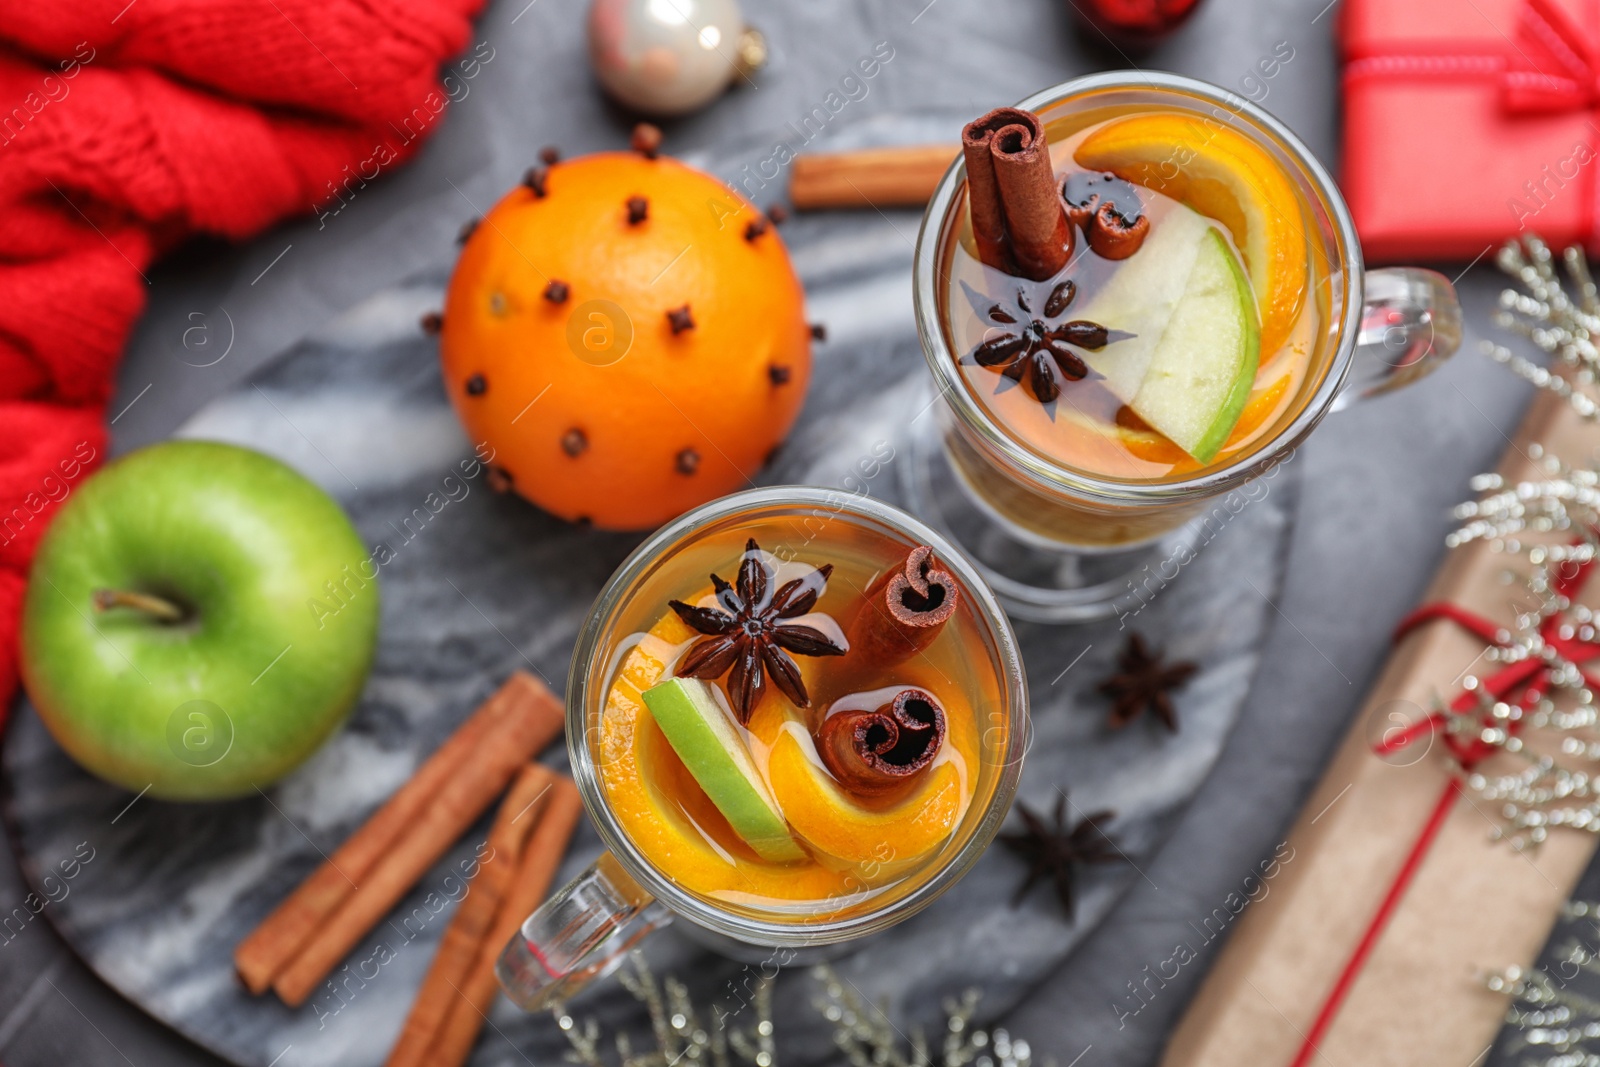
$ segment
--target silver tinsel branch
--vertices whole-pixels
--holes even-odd
[[[1571,987],[1580,978],[1592,986],[1600,975],[1600,904],[1573,900],[1564,907],[1562,919],[1568,925],[1587,920],[1583,927],[1568,931],[1568,939],[1558,951],[1555,963],[1532,970],[1513,967],[1487,975],[1485,985],[1492,991],[1512,997],[1505,1023],[1515,1031],[1507,1050],[1521,1055],[1522,1067],[1600,1067],[1600,1001]]]
[[[834,1041],[852,1067],[1032,1067],[1031,1049],[1026,1041],[1014,1039],[1002,1028],[989,1032],[970,1025],[981,996],[976,989],[968,989],[959,1000],[946,1000],[944,1007],[947,1017],[945,1032],[935,1055],[921,1030],[914,1028],[902,1047],[899,1034],[881,1007],[870,1007],[854,988],[825,966],[813,972],[823,991],[814,1004],[834,1029]]]
[[[1600,297],[1580,247],[1568,247],[1562,254],[1567,278],[1557,273],[1553,251],[1537,236],[1529,235],[1520,242],[1513,240],[1499,250],[1495,263],[1522,286],[1522,291],[1508,288],[1502,292],[1497,324],[1527,337],[1552,359],[1549,369],[1499,344],[1484,342],[1484,352],[1533,384],[1562,396],[1586,419],[1600,418],[1600,405],[1586,390],[1600,380],[1600,351],[1595,342],[1600,336]]]
[[[1480,474],[1469,483],[1478,496],[1453,511],[1459,527],[1446,538],[1450,547],[1485,541],[1492,550],[1521,557],[1526,563],[1508,571],[1508,582],[1519,589],[1512,625],[1501,629],[1484,657],[1494,668],[1539,659],[1548,688],[1534,701],[1517,692],[1499,700],[1486,693],[1478,676],[1464,678],[1463,688],[1478,695],[1472,707],[1456,713],[1445,708],[1447,730],[1458,740],[1478,743],[1520,761],[1522,766],[1496,774],[1475,768],[1462,770],[1463,785],[1483,809],[1500,815],[1498,834],[1519,849],[1540,844],[1551,827],[1566,826],[1600,833],[1600,741],[1595,740],[1596,702],[1581,670],[1556,647],[1561,641],[1594,641],[1600,624],[1591,610],[1561,593],[1558,576],[1600,558],[1600,469],[1573,467],[1534,444],[1526,452],[1539,468],[1536,478],[1514,483],[1497,474]],[[1500,345],[1486,344],[1488,354],[1534,384],[1563,396],[1584,418],[1600,418],[1600,406],[1585,390],[1600,381],[1600,295],[1579,247],[1564,252],[1566,279],[1556,272],[1553,253],[1539,238],[1531,236],[1502,247],[1496,263],[1522,285],[1502,292],[1498,323],[1525,336],[1551,357],[1552,371]]]
[[[1509,484],[1500,474],[1479,474],[1468,483],[1479,499],[1459,505],[1452,514],[1464,524],[1446,537],[1447,546],[1453,548],[1474,541],[1490,540],[1496,550],[1525,555],[1533,566],[1593,561],[1600,546],[1600,473],[1593,469],[1573,469],[1535,443],[1527,447],[1527,455],[1543,468],[1544,479]],[[1529,533],[1560,536],[1554,544],[1547,537],[1525,542],[1522,536]]]
[[[772,978],[761,976],[754,982],[748,1003],[753,1017],[743,1025],[734,1025],[745,1003],[730,1011],[715,1008],[704,1025],[683,983],[669,976],[658,981],[640,954],[635,951],[618,977],[625,989],[646,1008],[654,1046],[637,1051],[626,1033],[618,1033],[607,1043],[594,1019],[579,1023],[563,1006],[554,1010],[556,1021],[572,1047],[566,1060],[582,1067],[608,1067],[608,1045],[615,1048],[617,1067],[678,1067],[681,1063],[728,1067],[734,1064],[777,1067],[776,1035],[772,1017]],[[826,966],[812,971],[820,991],[813,1004],[832,1029],[832,1041],[852,1067],[1032,1067],[1031,1051],[1026,1041],[1012,1039],[1003,1028],[987,1031],[971,1025],[981,994],[974,988],[944,1006],[948,1017],[940,1048],[932,1050],[918,1029],[902,1044],[899,1033],[881,1008],[869,1007],[851,985]]]
[[[1485,540],[1493,550],[1521,556],[1527,563],[1507,574],[1521,589],[1511,626],[1501,629],[1483,658],[1496,669],[1532,659],[1542,661],[1548,688],[1537,700],[1526,703],[1489,696],[1477,674],[1463,678],[1462,687],[1478,697],[1471,708],[1455,713],[1444,707],[1446,731],[1460,740],[1479,743],[1522,762],[1522,767],[1497,774],[1473,768],[1462,772],[1463,785],[1485,811],[1497,813],[1502,821],[1495,832],[1519,850],[1545,841],[1549,828],[1564,826],[1600,833],[1600,743],[1593,738],[1598,715],[1594,695],[1579,667],[1546,639],[1549,633],[1563,640],[1594,641],[1598,633],[1595,613],[1562,593],[1556,582],[1562,570],[1594,559],[1600,508],[1594,471],[1572,471],[1551,457],[1538,456],[1548,478],[1508,486],[1499,475],[1481,475],[1472,484],[1483,496],[1458,507],[1454,514],[1463,524],[1446,539],[1450,547]],[[1528,538],[1527,534],[1558,535],[1557,541]],[[1550,743],[1529,746],[1534,737]]]
[[[731,1028],[702,1026],[684,983],[670,976],[658,982],[641,954],[634,952],[618,976],[623,987],[647,1009],[654,1047],[636,1052],[627,1033],[617,1033],[613,1039],[619,1067],[675,1067],[679,1065],[708,1064],[712,1067],[729,1067],[729,1043]],[[592,1019],[580,1024],[564,1007],[554,1009],[555,1020],[573,1047],[566,1060],[584,1067],[607,1067],[599,1025]],[[757,1027],[764,1025],[770,1035],[770,1001],[756,997]],[[758,1061],[751,1057],[742,1061],[764,1067],[774,1067],[773,1060]],[[770,988],[770,979],[761,978],[760,982]]]
[[[1550,827],[1564,826],[1600,833],[1600,753],[1595,696],[1579,668],[1547,640],[1594,642],[1598,631],[1595,613],[1560,592],[1559,576],[1600,558],[1600,469],[1572,467],[1534,444],[1527,453],[1540,469],[1536,478],[1512,484],[1498,474],[1481,474],[1470,483],[1479,498],[1459,506],[1453,515],[1462,525],[1446,539],[1450,547],[1482,541],[1493,550],[1522,557],[1526,564],[1509,573],[1508,583],[1522,587],[1513,625],[1500,631],[1485,657],[1501,666],[1533,659],[1543,660],[1548,691],[1527,705],[1488,697],[1475,676],[1465,679],[1466,688],[1477,693],[1476,707],[1449,717],[1451,732],[1523,761],[1521,770],[1491,775],[1475,769],[1462,771],[1465,789],[1503,821],[1498,833],[1520,849],[1544,841]],[[1549,357],[1548,368],[1499,344],[1484,342],[1485,353],[1537,387],[1558,394],[1584,419],[1600,419],[1600,406],[1592,392],[1600,378],[1600,296],[1580,247],[1564,250],[1565,278],[1556,270],[1555,255],[1541,239],[1531,236],[1501,247],[1495,262],[1522,287],[1502,291],[1496,324],[1524,336]],[[1514,966],[1485,977],[1489,990],[1511,996],[1505,1023],[1515,1031],[1508,1048],[1525,1067],[1600,1067],[1600,1001],[1572,985],[1580,979],[1592,987],[1600,977],[1600,904],[1573,901],[1563,909],[1568,934],[1553,965],[1530,970]],[[1548,742],[1537,753],[1524,743],[1542,734]]]

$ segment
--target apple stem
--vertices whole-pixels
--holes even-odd
[[[175,623],[183,620],[186,614],[183,609],[169,600],[153,594],[131,591],[108,589],[97,589],[93,594],[93,604],[96,610],[102,612],[118,607],[125,607],[144,612],[162,622]]]

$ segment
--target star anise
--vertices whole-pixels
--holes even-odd
[[[1153,712],[1171,732],[1177,732],[1179,727],[1176,709],[1171,696],[1172,691],[1182,687],[1198,669],[1196,664],[1186,661],[1164,664],[1161,652],[1152,650],[1138,633],[1130,633],[1118,659],[1118,671],[1099,683],[1099,691],[1112,699],[1113,707],[1108,720],[1109,727],[1121,729],[1146,710]]]
[[[753,538],[748,540],[734,587],[715,574],[710,575],[718,607],[702,607],[674,600],[668,604],[687,625],[703,635],[684,655],[675,672],[682,677],[716,678],[728,671],[727,695],[740,722],[745,722],[765,694],[767,678],[797,706],[809,707],[809,698],[798,666],[789,653],[808,656],[840,656],[848,649],[815,627],[788,621],[809,613],[824,591],[833,565],[826,564],[773,590],[774,569]]]
[[[1114,811],[1103,810],[1090,814],[1068,829],[1066,822],[1067,795],[1063,789],[1055,806],[1053,825],[1019,801],[1016,807],[1025,827],[1024,831],[999,835],[1001,843],[1031,863],[1028,874],[1012,898],[1011,906],[1016,907],[1040,879],[1047,877],[1051,880],[1069,923],[1074,919],[1077,866],[1129,861],[1101,827],[1115,817]]]
[[[1077,285],[1069,279],[1056,284],[1043,298],[1041,310],[1037,315],[1032,307],[1040,298],[1020,285],[1013,299],[997,300],[961,283],[976,314],[996,327],[967,356],[981,367],[995,370],[1019,384],[1025,381],[1034,398],[1046,406],[1056,400],[1062,390],[1057,375],[1069,382],[1089,378],[1091,370],[1075,349],[1099,350],[1116,337],[1104,326],[1084,320],[1060,321],[1076,297]]]

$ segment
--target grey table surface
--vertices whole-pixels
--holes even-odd
[[[1212,943],[1137,1015],[1120,1019],[1116,1006],[1141,968],[1160,961],[1278,845],[1386,655],[1391,624],[1415,602],[1442,555],[1448,507],[1464,495],[1466,477],[1495,463],[1529,395],[1523,385],[1476,353],[1500,280],[1482,263],[1459,276],[1469,333],[1460,357],[1413,390],[1333,416],[1303,449],[1302,485],[1287,580],[1253,694],[1217,768],[1167,845],[1143,867],[1146,877],[1057,973],[1006,1021],[1059,1065],[1152,1064],[1218,948]],[[600,98],[583,57],[581,0],[499,0],[481,18],[476,35],[494,51],[414,164],[363,189],[337,215],[293,221],[239,247],[190,246],[151,273],[149,309],[129,346],[112,409],[117,452],[161,438],[201,405],[343,310],[430,263],[448,259],[458,226],[514,182],[544,143],[572,153],[619,146],[633,121]],[[877,41],[890,41],[895,57],[833,123],[835,127],[927,109],[976,114],[1080,73],[1130,65],[1173,70],[1253,93],[1332,165],[1339,150],[1338,67],[1327,0],[1210,0],[1186,29],[1155,52],[1132,61],[1078,31],[1069,2],[1046,0],[745,0],[746,15],[766,32],[774,53],[756,88],[742,88],[699,115],[667,126],[669,150],[711,149],[731,131],[776,131],[810,110]],[[0,1060],[12,1067],[217,1063],[125,1002],[77,962],[46,925],[35,923],[0,951]],[[0,902],[7,910],[27,893],[10,854],[0,864]],[[1255,69],[1283,41],[1294,57],[1269,81]],[[1466,264],[1440,267],[1454,277]]]

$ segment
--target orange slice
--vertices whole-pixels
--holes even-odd
[[[966,792],[962,765],[954,761],[933,765],[907,795],[886,805],[870,805],[843,791],[820,763],[810,736],[798,715],[778,700],[769,700],[751,717],[750,730],[769,747],[767,781],[792,829],[818,850],[848,862],[896,864],[926,855],[950,837],[961,816]]]
[[[1297,190],[1276,160],[1250,140],[1231,129],[1188,115],[1157,112],[1116,120],[1091,133],[1077,148],[1074,160],[1085,168],[1107,171],[1178,200],[1227,227],[1246,262],[1262,322],[1261,355],[1263,363],[1286,342],[1307,298],[1309,273],[1306,235]]]

